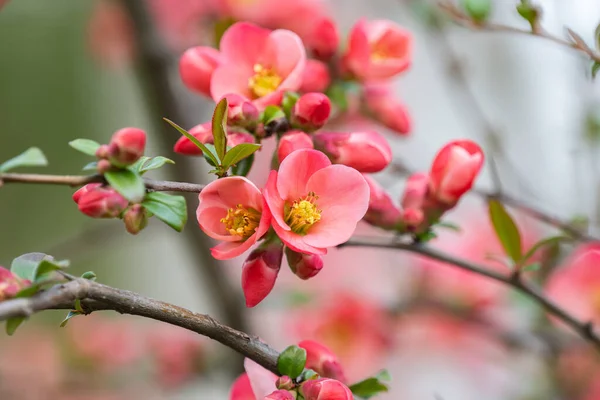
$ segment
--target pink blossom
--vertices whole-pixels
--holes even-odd
[[[240,22],[235,24],[226,31],[221,40],[220,47],[222,63],[214,72],[211,79],[211,94],[213,99],[217,100],[230,93],[236,93],[254,101],[259,108],[271,104],[279,104],[282,99],[283,92],[287,90],[297,90],[301,85],[306,56],[303,44],[299,37],[293,32],[285,30],[268,30],[249,23]]]
[[[378,84],[370,84],[365,86],[363,96],[363,100],[364,106],[367,112],[372,118],[391,130],[402,135],[406,135],[410,133],[412,124],[411,119],[406,108],[393,94],[389,86]]]
[[[146,142],[146,133],[142,130],[137,128],[127,127],[128,128],[123,128],[114,133],[108,146],[108,158],[113,165],[120,167],[125,167],[134,163],[143,155]]]
[[[437,154],[432,164],[430,172],[430,189],[432,194],[438,201],[449,204],[455,204],[463,194],[470,190],[484,162],[484,155],[482,150],[475,142],[468,140],[455,140],[445,145]]]
[[[276,390],[276,391],[265,397],[264,400],[296,400],[295,396],[292,395],[289,391],[285,390]]]
[[[190,129],[189,133],[199,141],[204,144],[213,144],[212,125],[210,122],[197,125]],[[174,151],[178,153],[186,155],[199,156],[203,155],[202,151],[190,140],[187,137],[183,136],[178,140],[174,146]],[[232,147],[242,143],[254,143],[254,137],[250,134],[246,132],[229,129],[228,128],[227,133],[228,146]]]
[[[309,380],[303,383],[300,390],[303,395],[305,400],[353,400],[354,398],[352,393],[349,388],[337,380],[325,378],[321,378],[314,380]]]
[[[335,54],[339,45],[340,38],[337,26],[331,17],[322,17],[322,18],[313,23],[311,28],[303,35],[301,36],[306,46],[312,53],[315,57],[324,60],[330,60]]]
[[[21,290],[30,285],[31,282],[27,280],[23,280],[9,270],[1,266],[0,267],[0,301],[8,299],[13,297]]]
[[[329,99],[325,94],[313,92],[315,93],[307,93],[301,96],[297,101],[292,110],[291,117],[291,122],[293,126],[306,132],[312,132],[324,126],[330,116],[331,108],[331,103]]]
[[[312,139],[309,135],[302,131],[297,130],[293,130],[288,132],[283,135],[279,141],[277,150],[278,158],[279,162],[281,162],[290,154],[294,151],[300,149],[313,149],[314,147]]]
[[[278,171],[271,171],[264,193],[266,203],[273,217],[273,228],[282,241],[293,250],[313,254],[326,254],[328,247],[335,246],[348,240],[354,231],[357,223],[367,211],[369,198],[369,188],[362,175],[353,169],[342,165],[332,165],[328,158],[321,152],[309,149],[301,149],[290,154],[283,160]]]
[[[299,253],[287,248],[285,251],[288,263],[293,273],[301,279],[306,280],[315,276],[323,269],[323,261],[320,255]]]
[[[344,69],[361,81],[381,80],[390,78],[404,71],[410,66],[412,57],[412,35],[406,30],[390,21],[384,20],[368,21],[363,19],[355,24],[350,34],[348,47],[342,61]]]
[[[320,150],[327,154],[333,163],[346,165],[359,171],[368,173],[379,172],[389,165],[392,159],[392,152],[388,142],[383,136],[374,131],[364,131],[362,132],[343,133],[339,132],[318,132],[313,137],[315,148]]]
[[[346,379],[342,367],[337,357],[329,348],[313,340],[304,340],[297,345],[307,351],[307,359],[305,367],[313,370],[323,377],[335,379],[345,383]]]
[[[146,0],[149,7],[149,11],[154,18],[160,31],[167,40],[167,43],[176,50],[184,49],[190,46],[198,44],[201,39],[206,43],[212,32],[212,28],[207,25],[209,18],[213,18],[214,8],[213,0]]]
[[[303,73],[302,84],[299,90],[304,93],[313,92],[324,92],[329,87],[331,80],[328,65],[318,60],[308,59],[306,62],[305,68]]]
[[[402,200],[402,208],[403,206],[402,219],[403,223],[410,229],[417,229],[420,225],[424,224],[429,227],[430,222],[425,220],[426,214],[425,206],[427,202],[427,196],[429,188],[430,179],[428,175],[424,173],[416,173],[407,178]]]
[[[236,379],[230,391],[230,400],[262,400],[276,390],[275,384],[278,377],[250,359],[246,358],[244,362],[244,367],[246,372]]]
[[[250,181],[244,177],[234,176],[216,180],[208,184],[199,194],[199,205],[197,209],[197,219],[201,229],[212,238],[223,242],[211,249],[212,256],[220,260],[229,259],[240,255],[246,251],[260,239],[269,230],[270,220],[270,215],[267,209],[263,207],[263,198],[259,189]]]
[[[210,47],[202,46],[193,47],[185,51],[181,57],[179,63],[179,70],[181,78],[186,87],[206,96],[210,96],[211,79],[214,71],[221,63],[221,56],[218,50]]]
[[[272,290],[279,272],[283,256],[283,245],[279,242],[266,244],[254,250],[245,261],[242,268],[242,287],[246,301],[246,307],[254,307],[264,299]]]
[[[242,373],[234,382],[231,388],[229,400],[257,400],[257,399],[252,390],[252,387],[247,373]]]
[[[116,218],[126,209],[129,203],[124,197],[112,188],[108,186],[103,186],[100,184],[88,184],[81,188],[73,194],[73,199],[77,204],[80,211],[85,214],[93,218]]]
[[[369,207],[364,219],[367,222],[372,225],[385,229],[393,229],[399,222],[402,214],[399,208],[394,203],[389,194],[372,178],[368,175],[364,174],[363,176],[369,185],[370,193]]]

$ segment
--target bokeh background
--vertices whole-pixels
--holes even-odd
[[[394,378],[388,399],[597,399],[585,378],[599,365],[578,348],[566,356],[553,354],[532,330],[540,330],[540,311],[526,300],[485,280],[397,252],[354,249],[331,250],[324,272],[309,282],[300,281],[284,268],[273,295],[255,309],[245,310],[239,284],[242,258],[225,263],[212,260],[207,251],[209,245],[192,218],[182,235],[155,221],[137,237],[127,234],[120,222],[91,220],[78,212],[68,187],[7,184],[0,189],[0,265],[9,266],[13,257],[37,250],[71,262],[74,275],[93,269],[99,281],[210,314],[227,323],[260,336],[279,349],[310,336],[329,344],[345,362],[349,376],[357,380],[387,367]],[[411,30],[415,39],[413,67],[394,82],[397,94],[406,105],[415,125],[407,138],[387,132],[396,161],[414,170],[427,170],[436,151],[449,140],[463,136],[480,142],[496,168],[487,165],[476,186],[491,190],[500,182],[501,189],[524,202],[565,219],[584,217],[593,233],[600,216],[599,194],[600,84],[591,82],[589,62],[576,53],[543,40],[509,34],[474,32],[439,21],[433,2],[422,0],[329,0],[328,7],[345,35],[358,18],[390,19]],[[176,58],[189,45],[206,43],[210,31],[199,18],[196,30],[183,41],[174,39],[178,26],[167,23],[158,30],[174,58],[167,60],[167,84],[177,95],[175,105],[155,92],[156,68],[139,58],[140,47],[126,9],[118,0],[10,0],[0,13],[0,160],[7,159],[34,145],[43,149],[50,163],[46,173],[77,174],[89,160],[66,145],[78,136],[106,142],[115,130],[125,126],[141,127],[149,133],[148,155],[164,155],[177,161],[152,177],[203,183],[210,178],[201,160],[185,160],[171,151],[179,135],[160,120],[164,115],[189,128],[208,119],[212,103],[188,92],[179,81]],[[100,314],[76,318],[59,330],[60,311],[33,316],[12,338],[0,337],[0,399],[227,399],[230,384],[241,369],[241,359],[226,348],[182,331],[132,317]],[[487,253],[501,251],[487,223],[484,202],[471,195],[448,217],[462,227],[461,233],[445,232],[434,244],[459,255],[483,262]],[[566,25],[590,41],[600,18],[600,4],[593,0],[539,0],[546,29],[562,37]],[[526,28],[514,9],[517,0],[495,0],[493,20]],[[391,167],[376,177],[396,198],[402,193],[405,175]],[[166,13],[193,1],[138,1],[150,5],[156,22]],[[520,223],[530,244],[549,231],[525,218]],[[264,181],[267,162],[259,162],[253,177]],[[561,375],[577,368],[575,383]],[[361,225],[360,233],[377,234],[374,229]]]

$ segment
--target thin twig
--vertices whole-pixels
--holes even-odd
[[[37,312],[52,309],[73,309],[75,300],[80,299],[83,310],[87,313],[103,310],[110,310],[125,314],[135,315],[153,319],[184,328],[215,340],[251,359],[272,372],[278,374],[277,367],[278,352],[257,338],[220,323],[208,315],[193,312],[184,308],[143,296],[134,292],[114,288],[95,282],[81,278],[77,278],[66,283],[57,285],[46,291],[37,294],[31,297],[8,300],[0,303],[0,322],[12,317],[28,317]]]
[[[513,288],[524,294],[541,306],[550,314],[559,319],[574,330],[583,338],[590,342],[600,351],[600,337],[595,333],[591,322],[583,322],[578,320],[552,301],[545,297],[543,293],[522,279],[522,277],[519,273],[508,275],[503,274],[490,270],[484,266],[469,262],[445,253],[431,247],[409,243],[404,243],[396,241],[382,241],[381,238],[355,237],[341,246],[345,247],[349,246],[358,247],[369,247],[393,249],[416,253],[431,259],[437,260],[491,279],[500,282]]]

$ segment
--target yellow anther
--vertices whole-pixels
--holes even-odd
[[[240,204],[234,209],[229,209],[226,216],[219,221],[225,225],[225,229],[233,236],[238,236],[243,239],[246,239],[252,235],[256,230],[260,222],[261,214],[256,210],[252,208],[247,208]]]
[[[316,202],[318,199],[314,192],[310,192],[307,196],[295,201],[290,205],[286,205],[285,216],[285,221],[293,232],[303,235],[306,235],[311,227],[321,219],[321,214],[322,210],[318,209]]]
[[[253,68],[254,74],[248,81],[248,87],[256,98],[265,96],[273,92],[278,88],[282,81],[282,78],[270,68],[266,68],[260,64],[255,64]]]

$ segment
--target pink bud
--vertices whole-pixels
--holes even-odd
[[[109,144],[109,159],[112,164],[119,167],[124,167],[132,164],[138,160],[143,155],[146,141],[146,134],[143,130],[136,128],[123,128],[114,133]]]
[[[335,379],[342,382],[346,381],[345,375],[338,359],[334,353],[327,347],[317,342],[310,340],[304,340],[297,345],[307,351],[307,359],[305,368],[313,370],[323,377]]]
[[[102,144],[97,150],[95,154],[96,157],[100,159],[107,159],[109,156],[109,146],[105,144]]]
[[[253,307],[260,303],[273,289],[281,264],[283,256],[283,245],[280,243],[271,243],[260,247],[251,252],[249,256],[244,263],[242,269],[242,287],[246,301],[246,307]]]
[[[80,211],[89,216],[95,218],[114,218],[119,216],[128,206],[128,201],[120,194],[110,187],[97,186],[86,189],[87,186],[99,184],[90,184],[77,191],[72,197],[76,202]]]
[[[195,126],[188,132],[202,143],[207,144],[205,143],[213,144],[212,126],[210,122],[205,123],[201,124]],[[182,136],[176,143],[174,147],[174,151],[178,153],[186,155],[202,156],[202,151],[186,137]]]
[[[370,190],[370,194],[369,207],[367,212],[363,219],[370,224],[385,229],[393,229],[396,224],[400,221],[401,216],[401,212],[397,206],[394,203],[389,195],[374,179],[367,175],[363,175],[369,186]]]
[[[94,189],[102,186],[102,184],[100,183],[91,183],[85,185],[79,189],[73,194],[72,199],[78,204],[80,199],[84,194],[89,192]]]
[[[264,400],[296,400],[294,396],[289,391],[285,390],[277,390],[264,398]]]
[[[207,96],[210,96],[210,84],[213,72],[221,64],[221,56],[219,51],[210,47],[199,46],[188,49],[181,57],[179,64],[179,71],[184,85],[190,89]]]
[[[230,147],[234,147],[238,145],[238,144],[249,143],[254,143],[254,137],[250,134],[246,132],[232,131],[233,132],[228,132],[227,137],[227,145]]]
[[[252,129],[257,125],[260,113],[258,109],[254,104],[244,97],[238,94],[233,93],[224,96],[228,102],[228,125],[240,126],[240,127]]]
[[[5,268],[0,266],[0,301],[8,299],[13,297],[20,291],[31,284],[31,282],[27,280],[23,280],[9,270]]]
[[[125,225],[127,231],[131,234],[135,235],[145,228],[148,222],[148,218],[145,210],[141,204],[133,204],[125,213],[123,218]]]
[[[425,220],[425,214],[424,210],[427,205],[427,200],[430,180],[428,175],[424,173],[415,173],[407,179],[403,195],[402,202],[403,211],[402,215],[402,219],[405,225],[413,230],[420,226]]]
[[[464,193],[471,189],[475,179],[482,167],[484,160],[484,155],[482,150],[475,142],[468,140],[456,140],[447,144],[439,151],[434,160],[430,172],[431,180],[429,184],[432,195],[436,200],[450,205],[454,205]]]
[[[107,172],[112,169],[112,164],[106,159],[100,159],[97,163],[96,169],[99,174],[103,174]]]
[[[300,278],[304,280],[310,279],[318,274],[323,267],[323,261],[320,255],[314,254],[307,254],[296,252],[286,247],[285,252],[288,263],[292,271]]]
[[[277,389],[288,390],[294,389],[295,385],[292,379],[288,376],[282,376],[277,379],[276,384]]]
[[[302,95],[298,100],[294,106],[291,117],[291,121],[293,125],[307,132],[312,132],[322,127],[328,120],[331,110],[331,104],[329,99],[325,94],[314,92]]]
[[[309,380],[303,383],[300,389],[300,391],[306,400],[353,400],[354,398],[352,393],[349,388],[339,381],[333,379],[323,378],[313,380]]]
[[[386,139],[381,135],[374,131],[366,131],[362,132],[345,133],[331,132],[320,132],[312,136],[316,148],[328,155],[332,162],[345,165],[354,168],[360,172],[379,172],[389,165],[392,159],[392,151]]]
[[[340,41],[339,34],[336,24],[332,19],[326,17],[315,23],[310,34],[306,36],[303,40],[305,44],[318,59],[329,60],[336,52]]]
[[[412,123],[409,115],[404,105],[397,100],[388,85],[379,85],[371,84],[365,86],[364,95],[364,105],[367,112],[371,117],[393,131],[403,135],[410,133]]]
[[[306,61],[305,69],[303,73],[302,84],[299,91],[306,93],[311,92],[324,92],[329,87],[331,80],[328,65],[320,61],[310,59]]]
[[[280,140],[278,146],[278,159],[280,163],[291,153],[296,150],[306,148],[314,148],[313,142],[311,137],[304,132],[295,130],[296,131],[290,131],[283,135]]]

